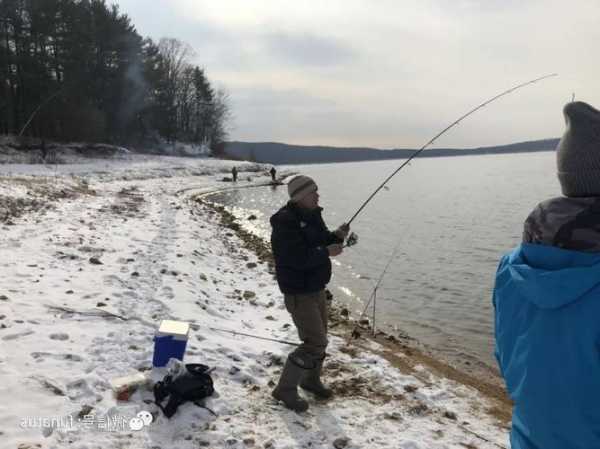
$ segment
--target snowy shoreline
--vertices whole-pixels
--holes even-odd
[[[0,213],[3,231],[0,245],[4,278],[0,291],[0,375],[3,380],[0,391],[9,400],[0,405],[0,440],[6,448],[183,448],[297,448],[488,448],[507,447],[506,401],[487,393],[407,347],[382,337],[345,344],[342,319],[333,329],[325,372],[337,398],[323,404],[308,396],[311,408],[302,415],[287,410],[269,396],[290,347],[208,329],[212,327],[285,340],[298,340],[269,269],[265,247],[257,253],[239,232],[223,224],[223,213],[192,198],[194,194],[224,187],[223,178],[234,164],[242,171],[245,184],[266,183],[265,167],[228,161],[135,155],[116,161],[106,160],[56,166],[0,165]],[[170,421],[153,405],[151,392],[139,389],[128,402],[116,401],[109,387],[110,379],[138,372],[151,373],[152,338],[162,318],[191,322],[192,330],[184,361],[211,365],[217,393],[205,403],[217,416],[192,404],[182,405]],[[130,428],[108,429],[99,425],[117,417],[129,418],[144,409],[154,414],[154,422],[138,432]],[[55,416],[54,428],[36,425]]]

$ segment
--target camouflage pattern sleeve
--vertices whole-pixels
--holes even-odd
[[[557,197],[543,202],[537,205],[529,215],[524,223],[523,238],[523,243],[539,244],[586,252],[600,252],[600,197],[583,197],[579,198]]]

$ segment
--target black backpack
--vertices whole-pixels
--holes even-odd
[[[167,375],[163,380],[156,383],[153,389],[156,404],[168,418],[172,417],[175,413],[179,405],[188,401],[193,402],[202,407],[204,407],[196,402],[214,394],[213,381],[209,373],[210,368],[202,364],[185,364],[186,372],[182,374],[174,380],[171,375]],[[161,404],[168,396],[169,400],[164,408]]]

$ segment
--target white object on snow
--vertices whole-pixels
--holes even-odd
[[[111,379],[110,384],[113,391],[117,399],[122,400],[128,400],[129,396],[140,386],[145,386],[148,384],[149,380],[144,374],[139,372],[134,374],[127,376]]]
[[[183,374],[187,372],[185,365],[182,361],[175,358],[171,358],[166,366],[168,375],[171,375],[173,380],[174,380]]]
[[[182,341],[188,339],[189,331],[190,327],[188,323],[184,322],[177,321],[171,320],[163,320],[156,335],[157,337],[164,336],[172,336],[176,340]]]

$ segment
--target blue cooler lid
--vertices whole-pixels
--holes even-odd
[[[171,336],[175,340],[186,341],[188,338],[190,328],[189,323],[171,320],[162,320],[155,337],[160,337]]]

